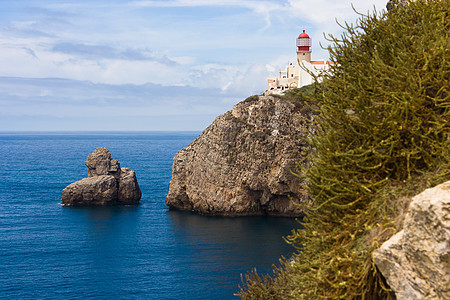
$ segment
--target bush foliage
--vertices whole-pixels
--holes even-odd
[[[293,231],[287,240],[298,249],[291,260],[282,260],[282,267],[274,269],[274,277],[260,277],[255,271],[247,275],[239,296],[245,299],[396,299],[370,258],[372,251],[401,228],[401,215],[408,198],[426,188],[450,179],[450,157],[449,44],[449,0],[418,0],[403,8],[390,12],[372,13],[361,16],[355,25],[345,24],[345,32],[340,38],[330,37],[334,44],[328,48],[332,60],[338,62],[309,99],[319,108],[315,121],[315,133],[309,140],[311,147],[311,167],[304,171],[307,182],[306,190],[313,202],[303,222],[305,229]]]

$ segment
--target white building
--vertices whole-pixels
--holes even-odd
[[[330,66],[334,62],[328,61],[311,61],[311,48],[312,44],[311,39],[304,29],[303,32],[298,36],[296,45],[297,47],[297,63],[288,65],[285,71],[280,71],[279,77],[268,77],[268,88],[265,94],[277,93],[281,93],[288,89],[295,88],[299,88],[306,85],[312,84],[314,81],[314,76],[320,76],[322,72],[327,72]]]

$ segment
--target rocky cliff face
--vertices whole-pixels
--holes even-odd
[[[373,259],[397,297],[397,299],[450,299],[450,181],[433,188],[425,190],[424,192],[413,198],[405,217],[402,230],[387,241],[373,253]]]
[[[295,169],[297,163],[303,156],[302,150],[308,147],[300,138],[306,131],[305,119],[311,117],[311,112],[300,114],[300,110],[308,111],[304,106],[271,96],[253,96],[234,106],[232,110],[216,118],[212,124],[195,140],[187,147],[178,152],[174,158],[172,178],[166,202],[170,209],[183,210],[190,210],[209,215],[229,215],[234,216],[251,215],[300,216],[303,209],[294,203],[306,201],[306,196],[299,193],[301,180],[290,172]]]
[[[64,189],[62,195],[62,204],[69,206],[95,206],[106,205],[129,204],[134,204],[139,203],[141,196],[141,192],[137,182],[135,172],[127,168],[120,168],[120,163],[116,160],[112,159],[111,155],[108,149],[104,148],[97,148],[93,153],[89,154],[85,163],[88,168],[88,177],[71,184]]]

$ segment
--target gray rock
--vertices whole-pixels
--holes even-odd
[[[111,155],[108,149],[104,148],[96,148],[93,153],[89,154],[85,163],[88,168],[88,177],[73,183],[66,187],[62,193],[62,204],[68,206],[94,206],[126,204],[135,204],[139,203],[141,196],[141,192],[136,177],[135,172],[127,168],[120,168],[120,163],[116,160],[112,159]]]
[[[300,115],[300,110],[309,111],[300,105],[295,105],[289,101],[270,96],[254,96],[236,105],[231,111],[216,118],[212,124],[196,139],[187,147],[176,154],[173,161],[173,171],[166,203],[172,210],[192,210],[203,214],[236,216],[251,215],[300,216],[304,210],[294,202],[305,202],[307,197],[298,192],[303,180],[290,173],[303,155],[302,151],[309,147],[299,138],[307,132],[304,120],[312,116]]]
[[[139,203],[141,196],[141,192],[137,182],[136,176],[134,171],[127,168],[121,168],[121,172],[119,181],[118,190],[118,201],[122,204],[130,204]]]
[[[62,204],[67,205],[79,206],[84,205],[114,205],[118,200],[117,180],[112,175],[99,175],[101,176],[90,177],[80,180],[71,184],[64,189],[62,195]]]
[[[389,0],[386,5],[387,10],[390,11],[395,9],[400,6],[403,7],[405,6],[410,2],[415,0]]]
[[[424,191],[413,198],[405,217],[402,230],[388,240],[378,249],[373,252],[373,258],[375,263],[396,295],[397,299],[450,299],[450,181]]]
[[[103,175],[112,175],[116,178],[120,178],[120,163],[116,160],[112,159],[110,152],[107,148],[98,148],[94,150],[94,152],[89,154],[85,164],[88,168],[88,177],[91,177]]]

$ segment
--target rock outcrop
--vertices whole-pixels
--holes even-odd
[[[298,192],[303,181],[292,173],[308,146],[301,138],[307,131],[305,119],[311,118],[312,112],[303,104],[295,104],[279,97],[269,96],[252,96],[236,105],[231,111],[217,117],[207,129],[187,147],[176,154],[173,161],[173,171],[166,203],[172,210],[190,210],[209,215],[243,216],[248,215],[297,216],[302,215],[302,208],[294,202],[305,202],[307,197]],[[300,111],[305,112],[300,118]]]
[[[394,10],[399,7],[404,7],[408,5],[410,3],[415,1],[417,0],[389,0],[386,5],[386,8],[388,12]],[[428,1],[426,0],[425,0],[423,1]]]
[[[408,4],[408,2],[413,1],[411,0],[389,0],[386,5],[387,10],[390,11],[398,7],[399,6],[404,6]]]
[[[88,177],[73,183],[66,187],[62,193],[62,204],[69,206],[90,206],[138,204],[140,200],[141,192],[136,177],[135,172],[127,168],[120,168],[120,163],[116,160],[112,159],[111,155],[108,149],[104,148],[97,148],[93,153],[89,154],[85,163],[88,168]]]
[[[377,266],[396,295],[397,299],[450,299],[450,181],[429,189],[413,198],[405,217],[402,230],[388,240],[378,249],[373,252],[373,258]]]

